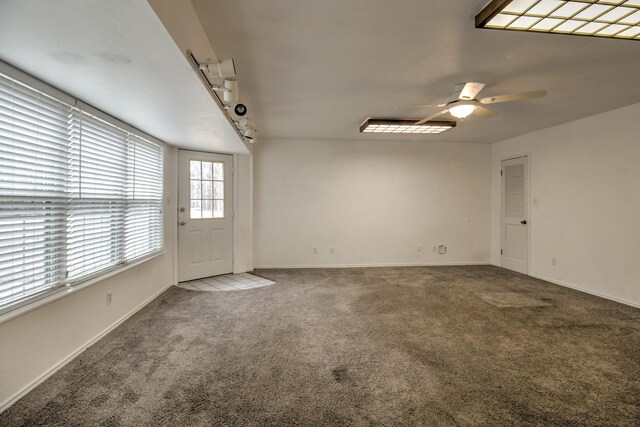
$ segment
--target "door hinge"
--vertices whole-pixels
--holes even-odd
[[[501,249],[501,255],[503,255],[503,249]]]
[[[501,176],[503,176],[503,170],[501,170],[500,173]]]

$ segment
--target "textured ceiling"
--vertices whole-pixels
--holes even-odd
[[[2,0],[0,4],[0,59],[5,61],[86,102],[168,143],[194,149],[248,154],[247,148],[216,104],[147,2],[126,0],[59,0],[53,1],[31,0]]]
[[[488,0],[321,0],[245,0],[225,1],[193,0],[194,6],[218,56],[236,58],[242,99],[248,104],[250,116],[256,121],[262,138],[364,139],[408,139],[471,142],[494,142],[627,105],[640,102],[640,42],[632,41],[474,29],[474,18]],[[420,118],[428,115],[435,110],[397,111],[394,106],[447,101],[456,82],[478,81],[487,83],[483,96],[522,91],[548,89],[547,98],[493,106],[500,116],[492,119],[469,118],[452,131],[433,136],[387,136],[358,134],[358,126],[368,117]]]

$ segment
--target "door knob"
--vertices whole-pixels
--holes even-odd
[[[181,212],[185,212],[185,208],[184,207],[180,207],[179,211]]]
[[[187,223],[183,220],[181,220],[179,223],[179,225],[183,226]]]
[[[522,225],[526,225],[527,224],[527,220],[522,220],[521,223]]]

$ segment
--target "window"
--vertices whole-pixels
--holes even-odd
[[[161,251],[163,246],[162,208],[163,166],[163,147],[98,118],[79,108],[60,101],[28,87],[9,77],[0,74],[0,310],[67,285],[73,285],[142,257]]]
[[[190,219],[199,219],[224,218],[224,163],[220,162],[211,162],[195,160],[190,160]]]

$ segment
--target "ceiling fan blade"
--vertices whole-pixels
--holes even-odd
[[[538,91],[534,91],[503,95],[491,97],[487,97],[480,100],[481,104],[489,104],[515,101],[519,100],[528,99],[540,98],[546,96],[548,92],[545,90],[540,90]]]
[[[429,108],[440,107],[444,107],[448,104],[444,103],[446,104],[441,104],[435,105],[431,104],[415,105],[411,105],[395,107],[395,109],[410,109]]]
[[[416,125],[420,125],[425,123],[448,112],[449,110],[450,109],[445,109],[426,118],[419,121],[414,124]]]
[[[497,113],[490,109],[486,107],[477,105],[475,111],[474,109],[474,114],[480,117],[485,118],[490,118],[494,117],[498,114]]]
[[[483,83],[474,82],[470,82],[465,84],[460,93],[457,99],[464,100],[473,100],[482,90],[486,85]]]

